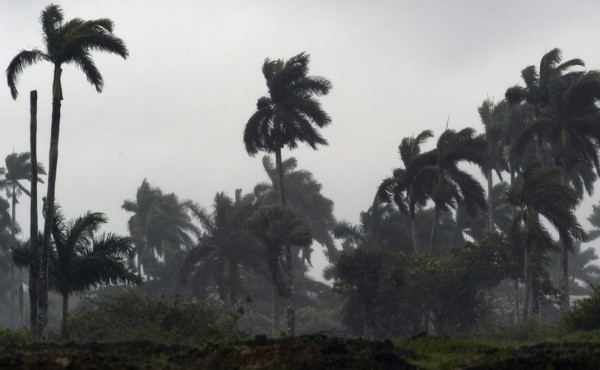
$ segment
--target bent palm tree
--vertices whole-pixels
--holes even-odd
[[[50,244],[55,193],[61,111],[61,102],[63,98],[63,94],[61,82],[62,66],[66,64],[73,64],[84,72],[87,79],[96,89],[100,93],[103,88],[104,81],[91,56],[91,51],[101,51],[116,54],[124,58],[128,57],[128,51],[123,41],[119,38],[113,35],[113,22],[107,18],[85,21],[77,17],[65,22],[61,6],[50,4],[42,11],[40,19],[45,47],[45,51],[35,49],[21,51],[12,59],[6,71],[7,82],[14,100],[18,96],[17,84],[19,76],[26,67],[39,62],[44,61],[52,63],[54,67],[52,94],[52,110],[48,181],[46,201],[47,209],[44,227],[44,242],[42,246],[42,259],[40,273],[41,294],[39,298],[40,308],[39,328],[42,341],[47,341],[48,268],[48,260]]]
[[[256,111],[250,118],[245,127],[243,140],[248,154],[254,156],[260,151],[276,154],[276,167],[279,173],[279,192],[281,204],[286,205],[281,150],[286,146],[290,149],[296,148],[298,142],[305,142],[314,149],[319,145],[327,145],[327,141],[323,138],[314,126],[322,128],[330,123],[331,119],[314,96],[327,95],[331,87],[331,82],[324,77],[316,76],[308,76],[309,54],[301,53],[285,61],[283,59],[273,60],[267,58],[264,63],[262,69],[270,95],[259,98]],[[295,307],[294,296],[292,293],[288,300],[288,335],[294,335],[295,329]],[[288,245],[285,252],[288,268],[289,280],[293,281],[291,251]]]
[[[401,212],[409,214],[410,218],[410,224],[414,253],[420,253],[420,245],[418,241],[416,222],[416,212],[426,205],[429,195],[427,189],[426,178],[423,177],[423,162],[420,156],[421,152],[420,147],[427,139],[433,137],[433,132],[429,130],[425,130],[415,137],[404,137],[399,146],[399,153],[405,169],[400,168],[393,170],[393,176],[383,180],[378,189],[376,197],[378,200],[388,203],[394,202],[398,207]]]

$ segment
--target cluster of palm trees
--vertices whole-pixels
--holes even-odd
[[[525,289],[522,318],[526,319],[530,312],[537,313],[536,305],[532,303],[532,255],[552,250],[561,250],[561,311],[568,309],[569,301],[568,254],[582,241],[586,241],[586,234],[573,213],[586,192],[591,195],[600,170],[598,152],[600,145],[600,110],[597,103],[600,98],[600,73],[596,71],[572,71],[571,67],[584,66],[579,58],[562,63],[560,49],[553,49],[542,57],[539,68],[530,66],[521,71],[525,86],[513,86],[506,91],[506,99],[496,104],[487,98],[478,109],[485,131],[479,136],[472,127],[459,130],[446,129],[438,138],[435,148],[422,153],[421,146],[434,134],[428,129],[415,136],[403,138],[399,146],[399,153],[404,167],[393,170],[392,176],[382,181],[376,195],[376,201],[394,205],[409,218],[412,253],[425,253],[432,256],[445,253],[434,249],[441,214],[455,211],[457,227],[474,239],[481,240],[489,231],[500,230],[510,237],[514,246],[521,251],[524,263],[523,278]],[[425,249],[417,224],[419,212],[432,212],[428,247]],[[487,181],[487,194],[480,182],[460,164],[472,163],[481,170]],[[350,225],[341,224],[337,233],[347,241],[351,231]],[[494,172],[501,181],[507,171],[511,182],[493,185]],[[554,239],[548,229],[549,225],[558,235],[558,241]],[[375,233],[378,227],[370,226],[370,233]],[[367,239],[371,243],[377,239],[372,236]],[[378,208],[373,206],[373,216]]]

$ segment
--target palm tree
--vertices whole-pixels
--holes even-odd
[[[61,338],[68,339],[68,311],[69,297],[75,293],[82,293],[94,287],[104,284],[140,284],[141,280],[127,262],[127,258],[134,248],[129,238],[110,233],[96,237],[96,233],[107,220],[105,214],[88,212],[74,220],[66,222],[61,214],[59,206],[55,204],[53,227],[53,239],[55,247],[55,259],[51,262],[50,281],[51,288],[60,294],[63,300]]]
[[[309,246],[312,242],[312,236],[309,230],[304,228],[295,211],[287,206],[279,205],[265,207],[260,209],[248,220],[248,224],[255,237],[264,245],[267,263],[274,289],[273,294],[273,335],[276,336],[277,324],[276,320],[277,314],[276,299],[275,292],[285,298],[289,298],[293,293],[292,281],[288,272],[289,264],[285,259],[289,257],[286,252],[286,248],[291,245],[299,247],[304,247]],[[294,332],[294,327],[289,328],[290,322],[290,313],[288,307],[288,334]]]
[[[190,249],[195,245],[192,236],[199,236],[199,231],[192,221],[191,213],[195,207],[191,201],[180,201],[174,193],[165,195],[160,188],[151,186],[145,178],[137,191],[135,200],[125,200],[122,206],[124,210],[134,213],[128,221],[128,227],[138,261],[138,275],[142,277],[142,269],[148,271],[156,262],[155,253],[169,252],[169,250],[183,246]]]
[[[32,177],[32,172],[31,153],[27,152],[21,153],[13,153],[8,155],[5,159],[6,168],[0,168],[0,174],[4,174],[4,178],[0,180],[0,189],[4,189],[7,193],[7,197],[11,199],[12,221],[12,226],[11,231],[14,239],[16,236],[17,231],[16,220],[16,205],[18,202],[17,198],[24,192],[30,198],[32,193],[20,182],[25,181],[31,181]],[[19,268],[19,302],[22,302],[22,281],[21,272]],[[42,175],[46,174],[44,167],[41,163],[37,163],[37,173]],[[20,307],[21,321],[22,322],[23,307]],[[37,181],[43,183],[43,180],[38,178]],[[14,270],[12,276],[14,286]]]
[[[284,174],[284,181],[286,185],[286,201],[289,206],[295,209],[299,217],[307,228],[311,230],[314,240],[325,247],[328,260],[332,262],[336,259],[337,250],[331,234],[332,230],[336,223],[333,213],[333,202],[321,194],[322,185],[316,181],[309,171],[297,169],[297,160],[291,157],[281,162]],[[279,179],[278,172],[269,156],[264,156],[262,160],[263,166],[271,183],[261,183],[255,187],[254,192],[260,205],[271,205],[279,202],[278,197]]]
[[[259,98],[256,111],[247,122],[244,132],[244,144],[249,155],[254,156],[260,151],[275,153],[276,161],[276,167],[279,173],[279,193],[282,206],[286,203],[281,150],[286,146],[290,149],[296,148],[298,142],[305,142],[314,149],[319,145],[327,145],[327,141],[322,137],[314,126],[322,128],[330,123],[331,119],[314,96],[327,95],[331,87],[330,81],[323,77],[317,76],[308,76],[309,54],[301,53],[285,61],[283,59],[273,60],[267,58],[264,63],[262,69],[270,95]],[[294,296],[292,293],[288,300],[288,334],[293,336],[295,324],[295,309]],[[286,259],[290,264],[288,271],[290,282],[293,278],[291,262],[291,251],[289,245],[285,251]]]
[[[38,334],[37,325],[38,301],[39,269],[40,269],[40,256],[42,235],[39,235],[32,244],[31,239],[24,242],[18,242],[12,249],[12,255],[14,264],[20,268],[26,268],[29,272],[29,283],[30,313],[30,319],[31,331],[34,336]]]
[[[485,168],[488,163],[487,144],[483,138],[475,135],[474,129],[466,128],[457,132],[451,129],[447,129],[439,136],[436,148],[422,155],[424,164],[423,176],[429,178],[429,194],[435,205],[434,214],[430,237],[429,254],[431,256],[440,211],[449,212],[460,204],[464,205],[465,209],[470,215],[474,215],[478,210],[486,210],[487,204],[484,188],[472,175],[458,167],[459,163],[466,162]]]
[[[540,217],[544,217],[557,231],[561,239],[568,245],[573,245],[576,241],[584,239],[586,235],[572,211],[580,203],[577,194],[571,188],[563,184],[561,180],[563,171],[560,167],[542,168],[541,162],[537,161],[524,170],[518,185],[513,185],[509,190],[507,196],[509,201],[515,208],[513,229],[522,228],[525,249],[524,260],[524,267],[525,295],[523,305],[523,320],[526,320],[529,312],[532,279],[531,266],[531,256],[533,247],[550,249],[555,244]]]
[[[12,59],[6,71],[7,81],[13,99],[17,99],[18,91],[16,86],[19,76],[25,68],[40,61],[46,61],[52,63],[54,67],[54,72],[52,94],[52,111],[48,182],[46,201],[48,206],[44,226],[44,242],[42,248],[42,259],[40,273],[41,294],[39,298],[40,308],[40,334],[43,341],[47,340],[48,267],[48,262],[53,216],[52,212],[55,199],[55,191],[57,167],[61,109],[63,94],[61,82],[62,68],[63,64],[72,64],[82,70],[88,80],[100,94],[103,88],[104,81],[91,56],[91,51],[101,51],[119,55],[125,59],[128,55],[128,51],[123,41],[119,38],[113,35],[113,21],[105,18],[87,21],[77,18],[65,22],[61,7],[51,3],[42,11],[40,19],[45,47],[45,51],[34,49],[21,51]]]
[[[487,182],[487,189],[488,201],[487,208],[488,212],[487,223],[487,231],[491,232],[494,226],[492,200],[493,178],[492,178],[494,170],[502,182],[502,171],[509,168],[503,156],[504,144],[507,129],[506,124],[506,117],[508,109],[507,103],[503,101],[495,105],[492,100],[486,99],[478,109],[481,121],[484,126],[484,137],[487,142],[488,156],[488,162],[485,168],[485,175]]]
[[[237,190],[235,201],[223,193],[217,193],[214,198],[213,211],[209,213],[200,207],[193,214],[200,222],[204,230],[203,234],[199,239],[196,247],[189,251],[179,272],[185,282],[189,275],[193,275],[193,282],[197,290],[206,285],[211,277],[215,279],[220,287],[221,298],[230,308],[236,303],[240,284],[240,264],[252,268],[259,266],[259,258],[256,252],[257,246],[254,242],[246,223],[249,218],[257,209],[254,196],[250,194],[241,197],[241,190]]]
[[[394,202],[398,207],[401,212],[409,214],[410,218],[410,226],[414,251],[415,254],[420,252],[420,245],[418,241],[416,221],[416,212],[426,205],[429,196],[422,170],[424,164],[422,160],[420,147],[427,139],[433,137],[433,132],[429,130],[425,130],[415,137],[404,137],[399,146],[399,153],[405,169],[400,168],[393,170],[393,176],[383,180],[378,189],[376,198],[380,201],[389,203]]]

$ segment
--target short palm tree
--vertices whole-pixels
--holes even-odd
[[[66,222],[56,204],[53,228],[53,238],[55,249],[55,259],[51,262],[50,275],[50,284],[52,289],[63,296],[61,339],[68,339],[68,310],[69,298],[72,294],[85,292],[92,288],[105,284],[137,284],[142,282],[131,265],[128,264],[127,259],[133,248],[130,238],[110,233],[96,236],[101,226],[107,222],[105,214],[88,212],[72,221]]]
[[[10,153],[5,159],[6,168],[0,168],[0,174],[4,174],[4,178],[0,180],[0,189],[4,189],[11,200],[12,222],[12,226],[11,230],[14,238],[16,238],[16,206],[19,196],[24,193],[31,198],[31,193],[22,183],[22,181],[31,181],[32,175],[31,153],[27,152],[22,153]],[[37,163],[37,173],[44,176],[46,173],[42,163]],[[37,181],[43,183],[43,181],[38,176]],[[19,311],[22,315],[23,309],[21,306]],[[19,281],[21,278],[21,271],[19,271]],[[22,285],[20,280],[19,286],[22,290]],[[21,289],[18,294],[23,294]],[[24,302],[20,298],[19,302]],[[14,273],[13,278],[14,281]]]
[[[128,51],[124,42],[113,34],[113,21],[105,18],[86,21],[77,17],[65,22],[61,7],[51,3],[42,11],[40,19],[45,47],[45,52],[38,49],[20,51],[12,60],[6,70],[7,80],[14,100],[18,96],[17,84],[19,76],[26,67],[39,62],[44,61],[52,63],[54,67],[54,72],[52,92],[52,113],[48,181],[46,200],[49,210],[46,214],[44,229],[44,241],[42,249],[41,280],[41,294],[39,298],[40,308],[40,334],[43,341],[47,341],[48,263],[55,195],[61,111],[61,103],[63,99],[63,92],[61,83],[62,67],[66,64],[72,64],[83,71],[88,81],[96,88],[97,92],[101,92],[104,84],[103,78],[92,58],[91,51],[100,51],[115,54],[127,59]]]
[[[563,171],[560,167],[548,168],[543,168],[541,162],[537,161],[530,165],[523,173],[518,185],[514,184],[509,190],[507,194],[508,201],[515,207],[514,222],[514,229],[521,228],[523,232],[525,250],[524,261],[524,279],[526,288],[523,306],[523,320],[526,320],[529,312],[530,304],[532,278],[531,267],[531,257],[533,245],[548,249],[555,245],[540,216],[544,217],[556,230],[565,244],[570,246],[585,238],[586,234],[574,215],[573,209],[580,203],[575,191],[562,183],[561,179]]]
[[[325,247],[327,259],[332,262],[336,259],[337,250],[331,234],[336,222],[333,213],[333,202],[321,193],[322,185],[316,181],[309,171],[297,169],[297,159],[290,157],[282,162],[284,180],[286,184],[286,203],[297,211],[298,216],[313,235],[315,241]],[[271,183],[260,183],[255,187],[254,192],[260,205],[271,205],[279,202],[278,196],[279,180],[278,172],[269,156],[264,156],[262,162]]]
[[[327,141],[319,133],[316,128],[322,128],[330,123],[331,119],[315,97],[328,94],[332,83],[324,77],[308,75],[309,54],[301,53],[285,61],[283,59],[273,60],[267,58],[264,63],[262,69],[269,91],[269,95],[259,98],[256,111],[250,118],[245,127],[243,138],[247,153],[253,157],[260,151],[275,153],[276,161],[276,167],[279,173],[279,192],[281,203],[285,206],[286,202],[281,150],[285,147],[292,149],[296,148],[298,142],[305,142],[314,149],[319,145],[326,145]],[[295,321],[295,309],[294,294],[288,298],[288,309],[291,313],[288,318],[288,335],[294,335]],[[286,259],[290,264],[288,268],[289,280],[293,281],[291,251],[288,245],[286,249]]]
[[[250,194],[242,197],[241,190],[237,190],[235,201],[223,193],[217,193],[214,198],[213,211],[209,213],[205,209],[197,208],[194,213],[195,218],[200,222],[204,231],[196,246],[188,252],[179,273],[185,282],[189,274],[193,276],[192,280],[196,291],[206,286],[211,278],[215,280],[220,288],[221,297],[226,304],[231,307],[236,303],[241,281],[240,272],[240,266],[256,268],[260,265],[261,259],[257,251],[259,247],[252,237],[246,223],[249,218],[257,209],[254,196]]]
[[[433,132],[429,130],[424,130],[415,137],[404,137],[398,149],[404,168],[398,168],[393,170],[393,176],[383,180],[378,189],[376,197],[379,201],[396,204],[401,212],[406,213],[410,216],[410,224],[414,253],[420,253],[420,244],[418,240],[416,221],[416,215],[418,210],[425,206],[429,197],[427,185],[427,178],[423,176],[423,167],[426,163],[421,160],[421,145],[429,138],[433,137]]]
[[[29,273],[29,290],[28,288],[30,303],[30,322],[32,334],[36,335],[37,331],[38,293],[39,278],[40,256],[42,236],[40,234],[33,244],[32,244],[30,239],[24,242],[18,242],[12,249],[13,263],[20,268],[26,268]]]
[[[288,298],[293,294],[293,285],[287,270],[289,263],[285,258],[289,258],[285,251],[286,247],[291,245],[299,247],[304,247],[309,246],[312,242],[312,236],[309,230],[305,228],[297,216],[294,210],[286,206],[277,205],[260,208],[248,221],[250,229],[256,238],[264,245],[267,264],[270,273],[273,286],[277,293],[283,297]],[[291,320],[293,313],[288,306],[287,314],[288,328],[288,333],[293,333],[295,328],[288,326],[295,321]],[[277,323],[275,320],[276,316],[275,296],[273,297],[274,307],[274,330],[273,334],[276,335]]]

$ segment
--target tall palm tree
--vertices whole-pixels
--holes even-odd
[[[77,18],[65,22],[61,6],[50,4],[42,12],[40,18],[42,29],[45,52],[38,49],[22,50],[12,59],[6,71],[7,82],[14,100],[18,96],[17,83],[19,76],[25,68],[38,62],[45,61],[52,63],[54,67],[52,94],[52,110],[48,182],[46,201],[48,206],[44,226],[44,242],[42,248],[42,259],[40,273],[41,294],[39,298],[40,308],[40,334],[43,341],[47,340],[48,267],[48,262],[53,216],[52,212],[55,199],[55,192],[61,112],[61,103],[63,99],[63,94],[61,82],[62,66],[66,64],[73,64],[84,72],[88,81],[96,88],[97,92],[101,93],[104,83],[103,78],[92,58],[91,51],[101,51],[118,55],[127,59],[128,51],[124,42],[113,34],[113,21],[105,18],[87,21]]]
[[[24,193],[31,198],[31,193],[22,183],[22,181],[31,181],[32,177],[32,172],[31,153],[27,152],[21,153],[11,153],[5,159],[6,168],[0,168],[0,174],[4,174],[4,178],[0,179],[0,189],[6,190],[7,197],[11,199],[12,223],[11,231],[14,239],[16,237],[17,230],[16,221],[16,206],[19,196]],[[22,281],[21,272],[19,268],[19,302],[23,303],[22,296]],[[42,175],[46,174],[44,167],[41,163],[37,163],[37,173]],[[23,307],[20,307],[21,321],[22,322]],[[43,181],[38,177],[37,181],[43,183]],[[12,276],[14,286],[14,270]],[[18,301],[14,298],[14,302]]]
[[[62,316],[61,339],[68,339],[68,312],[69,298],[72,294],[84,292],[94,287],[104,284],[138,284],[142,281],[126,261],[133,248],[130,238],[110,233],[96,236],[101,226],[107,222],[106,216],[101,213],[88,212],[74,220],[68,222],[63,218],[59,206],[55,204],[53,227],[53,238],[55,249],[54,259],[51,263],[50,274],[50,286],[62,296],[63,303],[62,310]]]
[[[557,231],[561,239],[570,245],[585,238],[586,234],[574,215],[573,209],[579,204],[579,199],[574,190],[562,183],[561,179],[563,171],[560,167],[542,168],[541,161],[536,161],[524,170],[518,185],[513,185],[507,193],[508,201],[515,207],[515,211],[513,224],[523,230],[523,236],[525,249],[524,260],[524,279],[526,288],[523,306],[523,320],[526,320],[529,312],[530,304],[532,278],[531,267],[531,257],[533,245],[546,249],[550,248],[555,244],[540,216],[544,217]]]
[[[325,247],[328,260],[332,262],[336,259],[337,250],[331,234],[332,230],[336,223],[333,213],[333,202],[321,194],[322,186],[309,171],[297,169],[297,159],[290,157],[282,162],[282,165],[286,187],[286,201],[288,205],[295,209],[299,217],[308,229],[310,229],[315,241]],[[263,166],[271,183],[260,183],[255,187],[254,191],[260,205],[271,205],[279,202],[278,196],[279,180],[278,172],[269,156],[264,156],[262,160]]]
[[[394,202],[398,207],[401,212],[406,213],[410,216],[410,226],[414,252],[415,254],[420,252],[420,245],[418,239],[416,221],[416,212],[425,206],[429,196],[426,182],[427,178],[423,176],[423,167],[425,163],[421,159],[421,145],[429,138],[433,137],[433,132],[429,130],[424,130],[415,137],[404,137],[399,146],[399,152],[404,168],[398,168],[393,170],[393,176],[383,180],[378,189],[376,198],[380,201],[389,203]]]
[[[273,326],[273,334],[275,337],[277,330],[275,296],[275,292],[285,298],[290,297],[293,293],[292,281],[287,270],[289,267],[285,261],[286,247],[290,245],[301,247],[309,246],[312,242],[312,236],[309,230],[305,228],[297,216],[295,211],[287,206],[279,205],[275,205],[261,208],[248,220],[248,224],[255,237],[264,245],[267,263],[274,289]],[[291,328],[288,325],[288,334]],[[293,334],[294,329],[292,326],[291,330]]]
[[[261,260],[257,253],[257,244],[255,243],[246,223],[249,218],[257,209],[255,198],[252,194],[241,196],[241,190],[237,190],[235,201],[223,193],[217,193],[214,198],[213,211],[209,213],[205,209],[197,208],[194,213],[195,218],[199,220],[204,230],[195,247],[188,252],[179,273],[186,282],[188,275],[193,275],[193,283],[197,290],[206,285],[211,277],[216,280],[220,288],[221,298],[230,308],[236,303],[240,284],[240,265],[256,269],[260,264]]]
[[[483,169],[488,164],[487,147],[486,141],[481,136],[476,136],[473,128],[465,128],[459,131],[447,129],[438,138],[436,148],[422,155],[424,163],[423,175],[429,179],[430,196],[435,205],[429,245],[429,252],[431,256],[440,211],[447,212],[455,208],[460,204],[464,205],[466,211],[473,216],[478,210],[485,210],[487,206],[485,191],[479,182],[470,174],[464,170],[459,168],[459,163],[466,162],[476,165]]]
[[[488,162],[484,169],[487,182],[487,189],[488,201],[487,208],[488,212],[487,223],[487,231],[491,232],[494,226],[492,200],[493,178],[494,171],[502,182],[502,171],[509,169],[503,156],[504,142],[506,135],[507,128],[506,121],[506,117],[508,109],[508,104],[504,101],[494,105],[492,100],[487,98],[478,109],[481,121],[484,126],[484,137],[487,142],[488,158]]]
[[[301,53],[286,61],[282,59],[274,60],[267,58],[261,68],[269,90],[269,94],[260,98],[257,103],[257,110],[250,118],[245,127],[243,140],[248,154],[254,156],[260,151],[275,153],[276,161],[276,167],[279,173],[279,193],[282,206],[286,203],[281,150],[286,146],[290,149],[296,149],[298,142],[305,142],[314,149],[319,145],[327,145],[327,141],[322,137],[315,127],[322,128],[330,123],[331,119],[315,97],[328,94],[332,83],[324,77],[308,75],[309,54]],[[293,336],[295,325],[295,309],[294,296],[292,293],[288,300],[288,334]],[[288,266],[289,280],[293,280],[291,251],[288,245],[285,254]]]

